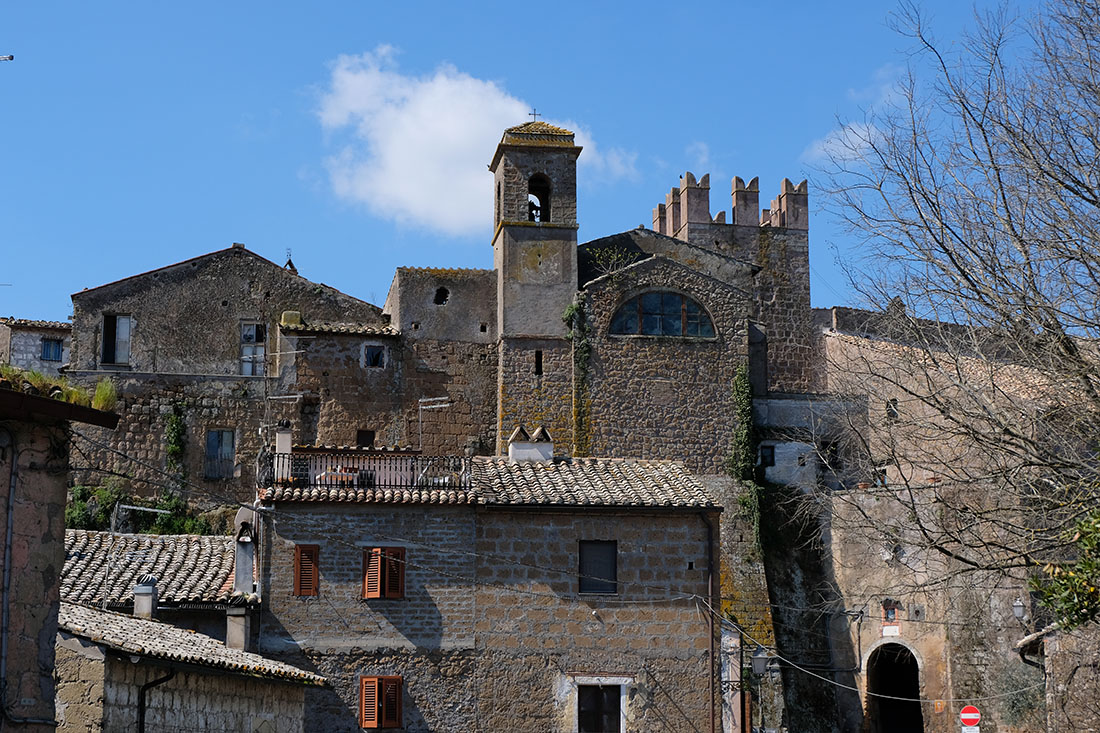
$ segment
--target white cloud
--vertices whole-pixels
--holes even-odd
[[[840,161],[857,159],[879,133],[878,129],[869,121],[845,123],[822,137],[810,143],[800,156],[801,161],[814,164],[832,160]],[[870,83],[862,88],[850,88],[846,94],[849,100],[860,105],[867,120],[873,119],[876,110],[887,108],[896,103],[900,96],[898,82],[905,69],[889,62],[872,72]]]
[[[707,170],[711,164],[710,151],[709,147],[705,142],[697,141],[688,145],[685,150],[685,154],[690,160],[695,170],[701,175],[708,172]]]
[[[393,47],[381,46],[368,53],[337,58],[318,113],[324,129],[335,136],[342,148],[327,161],[331,184],[337,196],[364,204],[373,215],[451,235],[485,234],[491,224],[492,179],[486,167],[504,129],[526,120],[530,106],[493,82],[475,78],[445,63],[426,76],[405,75],[398,70]],[[554,122],[577,132],[578,144],[586,146],[579,162],[603,179],[636,177],[635,155],[614,147],[603,153],[581,125]]]

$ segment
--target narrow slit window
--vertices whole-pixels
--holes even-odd
[[[534,374],[540,377],[543,373],[543,354],[542,350],[536,350],[534,353]]]

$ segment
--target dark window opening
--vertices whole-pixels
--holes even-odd
[[[385,348],[380,345],[366,345],[364,349],[364,365],[368,368],[384,368],[385,364]]]
[[[204,477],[208,479],[220,479],[233,477],[235,472],[235,448],[234,443],[235,431],[230,429],[216,429],[207,431],[206,438],[206,446],[204,462]]]
[[[896,421],[899,417],[898,402],[898,398],[892,398],[887,401],[885,407],[886,416],[889,421]]]
[[[534,354],[534,374],[537,376],[541,376],[543,373],[543,352],[540,350],[536,350]]]
[[[62,361],[63,343],[62,339],[43,338],[41,344],[41,359],[44,361]]]
[[[486,333],[488,329],[488,324],[484,322],[483,321],[480,325],[480,332],[482,333]]]
[[[356,446],[362,448],[373,448],[375,443],[376,435],[376,431],[369,429],[360,429],[356,431]]]
[[[537,174],[529,179],[528,186],[528,220],[532,222],[549,222],[551,218],[551,187],[549,179],[541,174]]]
[[[617,594],[617,541],[592,541],[580,540],[579,545],[579,593]]]
[[[102,362],[106,364],[128,364],[130,359],[131,329],[131,317],[126,315],[104,315],[102,346]]]
[[[711,319],[699,304],[692,299],[678,293],[666,292],[648,292],[637,296],[624,303],[616,312],[611,322],[610,333],[614,335],[640,335],[714,338],[715,332]]]
[[[448,302],[449,296],[449,290],[444,287],[438,287],[435,293],[433,301],[435,305],[444,305]]]
[[[759,465],[765,468],[775,466],[775,447],[770,445],[763,445],[759,447]]]
[[[617,685],[578,685],[578,732],[583,733],[620,733],[620,708],[621,688]]]

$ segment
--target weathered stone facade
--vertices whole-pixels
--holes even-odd
[[[57,375],[60,367],[69,362],[70,354],[71,326],[67,323],[29,320],[12,318],[0,318],[0,364],[7,364],[20,369],[37,372],[48,375]]]

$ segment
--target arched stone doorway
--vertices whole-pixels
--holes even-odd
[[[868,659],[868,691],[873,694],[868,696],[868,715],[871,724],[869,728],[872,733],[923,733],[924,728],[920,701],[920,683],[918,662],[911,651],[901,644],[887,643],[875,649]],[[906,698],[901,700],[892,698]]]

